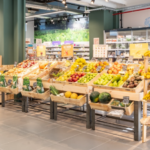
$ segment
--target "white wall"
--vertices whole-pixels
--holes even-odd
[[[132,27],[132,28],[141,27],[147,27],[149,26],[150,28],[150,9],[146,10],[134,12],[123,14],[123,28]]]
[[[28,20],[34,20],[34,18],[30,18],[32,19],[25,20],[30,22],[27,23],[26,36],[26,38],[30,38],[31,44],[35,43],[34,42],[34,21],[30,21]]]

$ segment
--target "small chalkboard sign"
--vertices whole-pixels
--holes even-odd
[[[10,78],[8,81],[8,85],[12,85],[12,80]]]
[[[98,66],[96,70],[99,71],[100,71],[102,67],[100,66]]]
[[[105,70],[109,70],[110,66],[108,64],[105,68]]]
[[[122,68],[123,71],[127,71],[127,65],[123,65]]]
[[[37,82],[34,82],[33,85],[34,90],[37,86]]]
[[[129,96],[124,96],[123,99],[123,103],[125,104],[129,104]]]
[[[88,69],[87,68],[87,66],[84,66],[82,70]]]

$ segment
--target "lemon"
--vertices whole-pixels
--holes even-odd
[[[76,98],[79,99],[80,99],[84,96],[82,95],[80,95]]]
[[[70,91],[67,91],[65,94],[66,99],[67,98],[70,98],[72,94]]]
[[[78,95],[76,93],[72,93],[71,96],[72,99],[77,99]]]

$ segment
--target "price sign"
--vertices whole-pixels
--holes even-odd
[[[108,64],[105,68],[105,70],[108,70],[110,67]]]
[[[123,102],[124,104],[128,104],[129,102],[129,96],[124,96],[123,98]]]
[[[47,68],[49,68],[51,64],[52,63],[48,63]]]
[[[99,71],[101,70],[101,66],[98,66],[96,70]]]
[[[34,90],[37,86],[37,82],[34,82],[33,85]]]
[[[122,69],[123,71],[127,71],[127,66],[125,65],[123,65]]]
[[[12,80],[10,78],[8,81],[8,85],[12,85]]]
[[[76,72],[79,68],[79,65],[77,65],[77,68],[76,66],[75,70]]]
[[[87,66],[84,66],[82,70],[88,69],[87,68]]]
[[[73,57],[68,57],[67,60],[71,60],[72,58]]]
[[[133,63],[133,56],[129,56],[128,62]]]
[[[17,65],[17,62],[14,62],[14,67],[18,66]]]
[[[137,65],[134,69],[134,71],[136,74],[139,70],[139,67]]]

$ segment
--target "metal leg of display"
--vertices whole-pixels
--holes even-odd
[[[25,109],[26,114],[28,111],[28,107],[29,99],[30,98],[26,97],[25,102],[25,108],[24,106]]]
[[[23,98],[22,103],[22,112],[25,112],[25,98]]]
[[[2,92],[2,107],[5,107],[5,94],[6,93]]]
[[[141,117],[141,102],[139,101],[140,102],[136,101],[134,103],[134,140],[136,141],[140,141],[141,139],[141,125],[140,121]]]
[[[57,102],[54,102],[54,120],[57,120]]]
[[[53,100],[52,102],[50,98],[50,119],[54,119],[54,103]]]
[[[92,130],[95,130],[95,110],[93,109],[91,109],[91,126]]]
[[[86,113],[86,128],[89,129],[91,128],[91,110],[90,106],[88,102],[88,94],[86,94],[86,105],[87,107],[86,110],[87,108]]]

